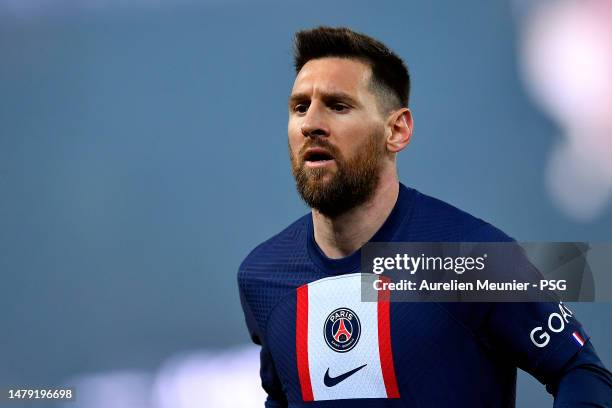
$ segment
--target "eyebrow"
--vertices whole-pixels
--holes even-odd
[[[360,105],[356,99],[347,93],[340,91],[336,91],[332,92],[321,92],[321,99],[326,102],[333,101],[345,101],[350,104],[356,106]],[[291,106],[297,103],[303,101],[311,99],[308,93],[297,93],[291,95],[288,102],[289,106]]]

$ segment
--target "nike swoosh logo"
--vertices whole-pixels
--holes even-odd
[[[329,372],[329,367],[327,370],[324,376],[324,384],[328,387],[332,387],[338,384],[357,372],[358,371],[365,367],[368,364],[365,364],[361,366],[335,377],[330,377]]]

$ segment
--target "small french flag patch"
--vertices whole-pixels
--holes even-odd
[[[576,331],[575,330],[572,334],[572,335],[574,339],[580,346],[584,346],[585,342],[584,338]]]

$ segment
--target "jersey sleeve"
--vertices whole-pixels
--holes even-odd
[[[561,302],[530,302],[528,303],[496,303],[491,305],[486,322],[486,336],[489,343],[496,352],[508,359],[516,366],[528,372],[544,384],[549,384],[558,378],[563,369],[568,363],[587,343],[589,338],[571,310]]]
[[[504,302],[492,303],[479,310],[483,318],[484,336],[485,342],[494,349],[496,354],[505,358],[512,364],[528,372],[544,384],[554,382],[567,364],[587,343],[589,338],[572,311],[564,304],[551,295],[541,295],[537,302],[527,295],[523,302]],[[496,254],[489,258],[488,273],[502,281],[509,281],[514,278],[519,281],[534,282],[541,278],[541,274],[529,260],[524,251],[514,240],[495,228],[485,224],[467,237],[465,241],[492,242],[506,242],[498,247],[488,246],[488,251]]]
[[[256,344],[261,346],[260,355],[260,373],[262,388],[266,391],[267,395],[265,404],[265,408],[287,408],[287,401],[282,389],[282,385],[276,371],[272,357],[268,349],[267,344],[260,331],[256,320],[254,317],[242,287],[239,282],[239,290],[241,303],[243,310],[246,324],[251,340]]]
[[[287,408],[288,406],[287,400],[282,390],[282,386],[277,374],[275,366],[269,351],[266,345],[262,345],[260,356],[261,363],[260,374],[262,382],[262,386],[267,393],[267,397],[265,405],[266,408]]]

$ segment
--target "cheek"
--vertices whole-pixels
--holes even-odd
[[[296,158],[298,157],[301,146],[301,139],[298,139],[289,134],[288,141],[288,145],[290,154],[292,158]]]
[[[290,150],[294,153],[295,153],[296,155],[300,148],[300,144],[297,138],[291,136],[293,135],[289,134],[288,142]]]
[[[380,153],[384,150],[384,129],[375,126],[365,127],[358,129],[358,133],[354,133],[359,137],[355,137],[351,140],[339,146],[344,155],[345,159],[349,160],[362,159],[375,152]]]
[[[290,147],[292,151],[297,152],[304,141],[304,137],[302,136],[301,131],[294,126],[293,127],[290,121],[288,128],[288,142]]]

